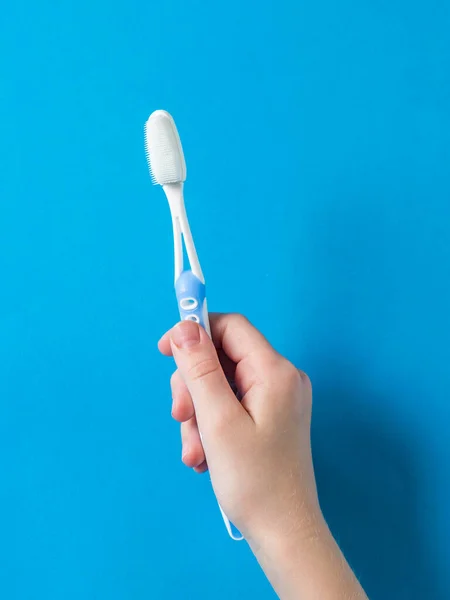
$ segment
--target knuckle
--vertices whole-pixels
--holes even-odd
[[[217,357],[204,357],[189,367],[187,373],[190,381],[195,381],[203,379],[215,373],[220,371],[220,365]]]
[[[301,382],[301,378],[300,374],[298,370],[292,363],[288,362],[284,367],[283,377],[286,383],[290,387],[294,387],[298,386]]]
[[[284,386],[289,389],[295,389],[299,387],[303,387],[310,388],[310,381],[308,376],[302,371],[296,368],[292,363],[285,359],[283,359],[280,376],[281,376],[281,380]]]
[[[240,326],[245,325],[249,323],[249,321],[247,317],[240,313],[231,313],[229,316],[231,322],[237,326]]]
[[[182,379],[178,370],[172,374],[170,383],[172,398],[177,404],[179,409],[182,404],[186,411],[186,404],[190,403],[190,395],[188,389],[186,385]]]
[[[268,382],[277,385],[286,383],[289,376],[289,364],[287,360],[272,352],[261,353],[260,360]]]
[[[177,394],[178,388],[178,372],[177,370],[171,375],[170,380],[170,385],[172,396],[173,397]]]
[[[298,372],[301,379],[301,381],[305,388],[306,388],[309,390],[313,389],[312,388],[312,384],[310,379],[308,375],[303,371],[299,369],[298,368]]]

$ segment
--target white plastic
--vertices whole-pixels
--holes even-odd
[[[180,308],[186,311],[188,311],[195,310],[198,306],[198,302],[195,298],[187,297],[188,298],[183,298],[180,302]]]
[[[180,138],[174,121],[170,114],[165,111],[159,110],[151,114],[145,125],[145,147],[151,176],[154,184],[162,185],[173,183],[183,183],[186,179],[186,165]]]
[[[145,147],[151,177],[154,184],[158,184],[162,186],[167,198],[171,213],[174,238],[174,266],[175,284],[184,270],[183,259],[183,240],[192,273],[204,284],[205,282],[190,228],[184,203],[183,189],[187,171],[180,138],[174,121],[170,114],[165,111],[158,110],[151,114],[145,125]],[[219,508],[227,530],[231,538],[238,541],[244,539],[238,532],[234,533],[232,525],[219,504]],[[203,323],[210,338],[211,334],[206,298],[203,305]]]
[[[184,268],[183,261],[183,240],[184,242],[191,269],[201,282],[205,283],[203,274],[198,257],[189,224],[184,203],[183,192],[183,182],[169,184],[163,185],[163,189],[166,195],[170,208],[172,219],[174,238],[175,274],[175,282],[181,274]]]

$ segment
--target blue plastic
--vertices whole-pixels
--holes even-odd
[[[194,320],[205,328],[205,313],[204,308],[206,293],[205,284],[190,270],[184,270],[181,274],[176,282],[175,287],[179,311],[181,320]]]

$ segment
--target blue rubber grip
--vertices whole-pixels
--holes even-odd
[[[177,280],[175,286],[176,293],[181,320],[192,320],[198,323],[205,328],[205,313],[204,308],[206,293],[205,284],[198,279],[191,270],[184,270]]]

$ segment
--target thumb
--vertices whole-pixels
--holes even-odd
[[[170,333],[170,339],[174,358],[181,376],[185,383],[191,395],[200,429],[205,436],[209,425],[231,420],[243,414],[248,415],[233,393],[228,383],[218,358],[216,349],[205,330],[193,321],[183,321],[175,326]]]

